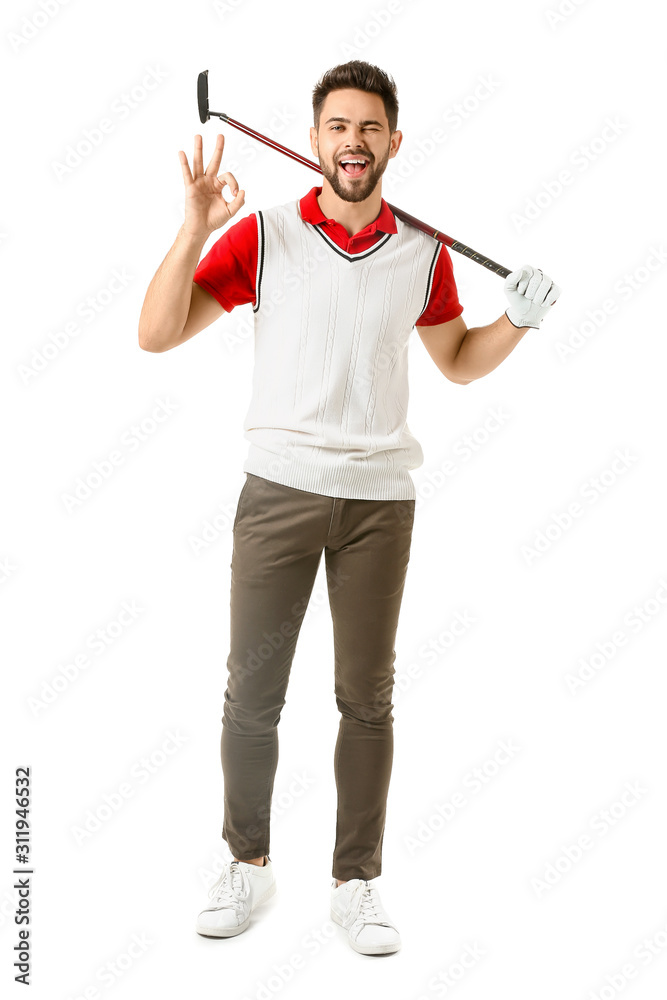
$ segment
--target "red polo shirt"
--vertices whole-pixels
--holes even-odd
[[[211,294],[228,313],[237,306],[251,302],[255,305],[258,244],[257,216],[253,213],[226,228],[220,237],[200,262],[194,274],[194,282]],[[299,202],[301,217],[306,222],[323,228],[334,242],[348,253],[364,252],[386,233],[397,233],[396,221],[386,201],[381,198],[381,209],[377,219],[351,237],[342,225],[333,219],[327,219],[320,209],[317,199],[323,188],[315,186]],[[444,244],[435,267],[433,284],[428,304],[417,325],[430,326],[448,322],[461,314],[463,309],[458,300],[451,259],[447,248]]]

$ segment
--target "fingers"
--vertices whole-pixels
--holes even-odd
[[[516,291],[518,285],[527,274],[528,271],[532,276],[533,268],[528,265],[526,265],[508,274],[505,284],[506,291]]]
[[[186,183],[191,182],[203,173],[202,142],[202,135],[196,135],[194,140],[193,170],[191,173],[186,154],[182,151],[179,151],[179,159],[181,163],[184,179]]]
[[[220,165],[224,147],[224,134],[218,134],[213,154],[205,172],[203,166],[203,137],[199,134],[194,137],[193,168],[191,172],[186,154],[182,150],[178,153],[185,183],[192,183],[202,175],[215,178]],[[238,184],[231,173],[225,173],[216,179],[221,181],[225,177],[234,195],[238,189]],[[224,187],[224,182],[220,185]]]
[[[184,181],[186,185],[193,182],[192,176],[185,151],[180,150],[178,154],[180,163],[181,164]]]
[[[231,172],[225,172],[218,175],[216,179],[221,184],[221,191],[226,185],[229,186],[231,194],[236,197],[239,189],[237,180]]]
[[[532,327],[538,330],[540,323],[561,294],[561,290],[552,279],[538,268],[526,265],[508,274],[505,283],[505,290],[512,309],[506,311],[506,316],[515,327]]]
[[[544,305],[548,306],[552,306],[557,300],[561,293],[561,288],[554,284],[551,289],[545,300]]]
[[[531,293],[530,285],[525,295],[531,299],[535,304],[541,306],[554,304],[560,293],[560,288],[554,284],[553,280],[548,276],[539,271],[537,275],[541,276],[541,280],[534,293]],[[555,297],[553,295],[555,289]]]
[[[506,290],[511,291],[516,291],[537,305],[553,305],[561,293],[561,289],[553,283],[552,279],[540,270],[529,265],[525,265],[510,274],[506,279]]]
[[[543,274],[543,272],[538,271],[539,284],[537,286],[531,296],[533,302],[538,305],[543,305],[547,295],[552,287],[553,283],[552,279],[548,276]]]
[[[202,149],[203,144],[202,135],[196,134],[194,140],[193,171],[194,178],[196,179],[204,173]]]
[[[245,199],[245,189],[239,189],[237,180],[231,172],[224,172],[215,178],[216,185],[219,185],[219,196],[225,205],[230,217],[234,216],[244,203]],[[232,200],[228,201],[224,196],[223,191],[225,186],[228,186],[232,195]]]
[[[235,196],[231,201],[226,204],[231,217],[235,215],[238,210],[243,206],[245,199],[245,191],[241,189],[236,192]]]
[[[523,274],[521,279],[518,284],[517,289],[518,292],[528,298],[533,297],[528,291],[532,284],[533,292],[536,287],[535,278],[538,274],[538,284],[541,277],[541,272],[537,272],[536,269],[526,264],[523,269]]]
[[[216,140],[216,145],[212,156],[206,169],[206,175],[216,175],[220,166],[224,145],[224,135],[218,133]]]

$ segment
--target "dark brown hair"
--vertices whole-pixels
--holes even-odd
[[[360,60],[353,60],[334,67],[325,72],[318,82],[313,91],[312,101],[315,127],[319,129],[321,110],[326,97],[332,91],[351,88],[377,94],[382,98],[391,134],[397,129],[398,105],[396,86],[394,79],[376,66]]]

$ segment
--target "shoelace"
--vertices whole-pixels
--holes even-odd
[[[362,880],[355,888],[351,897],[350,908],[344,926],[349,930],[357,921],[360,929],[366,924],[374,924],[380,926],[393,927],[394,925],[386,919],[386,915],[383,910],[379,898],[378,890],[374,886],[370,886],[367,880]]]
[[[246,872],[239,868],[238,862],[232,862],[225,866],[221,875],[217,881],[210,889],[208,895],[215,903],[233,907],[237,913],[241,902],[250,894],[250,884]]]

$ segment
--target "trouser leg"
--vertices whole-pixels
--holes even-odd
[[[337,500],[335,531],[325,552],[328,588],[334,628],[336,701],[341,715],[334,759],[338,804],[332,877],[342,880],[354,878],[373,879],[381,874],[387,797],[393,761],[393,728],[392,701],[395,653],[394,645],[409,557],[416,501]]]
[[[230,640],[221,743],[221,758],[224,780],[224,820],[222,834],[234,856],[243,861],[270,854],[270,809],[278,757],[278,725],[283,707],[298,635],[318,569],[331,507],[330,498],[282,486],[249,474],[238,504],[233,533]]]

